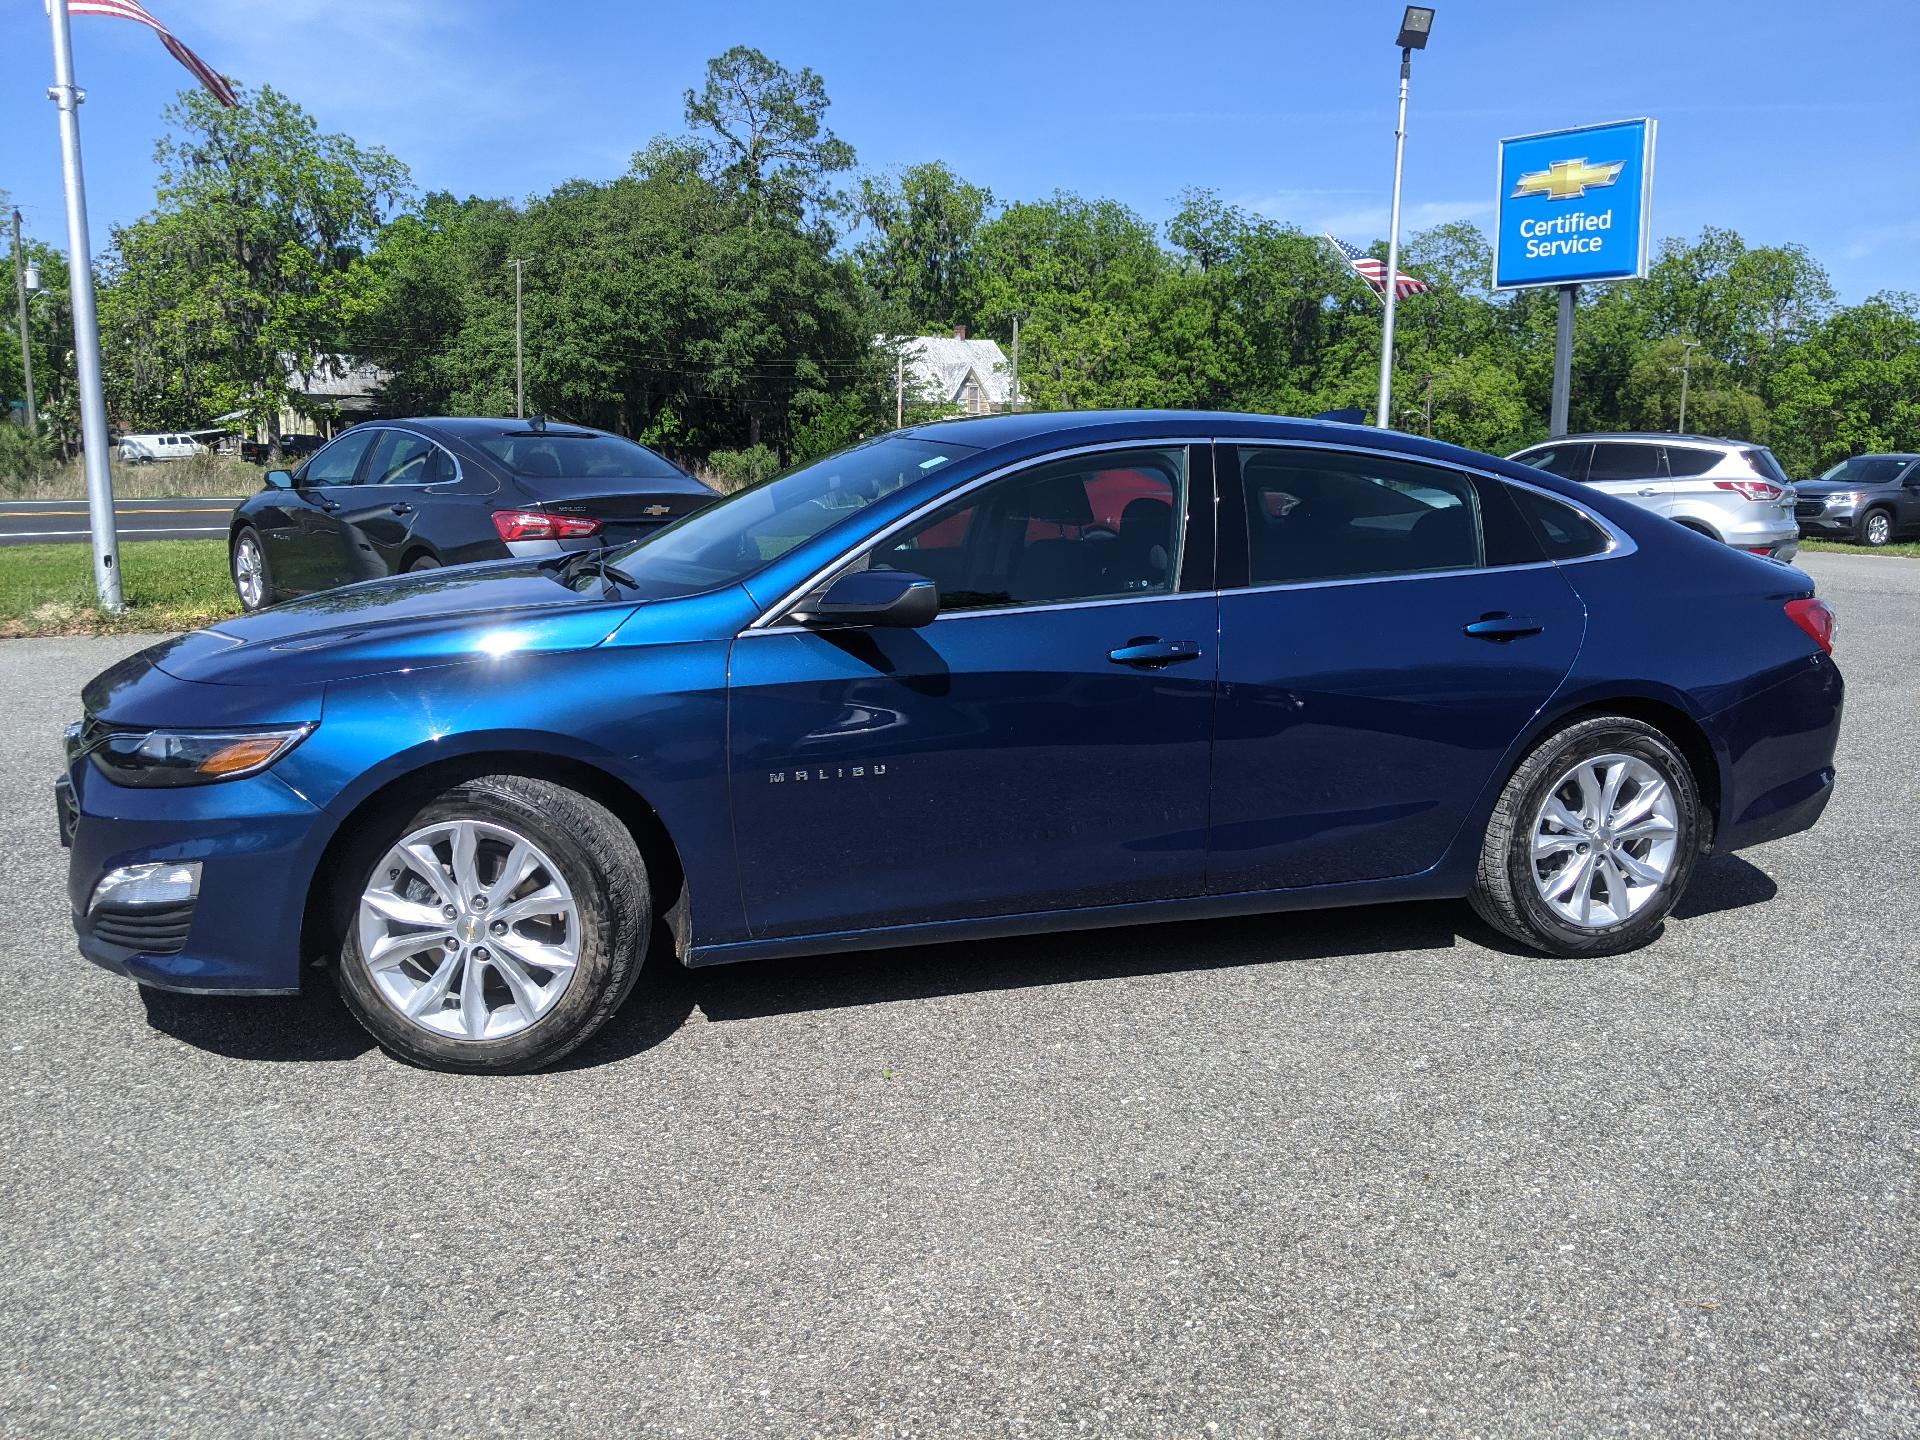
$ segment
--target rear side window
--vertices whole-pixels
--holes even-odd
[[[1575,559],[1604,552],[1611,540],[1604,530],[1572,506],[1540,492],[1516,486],[1506,486],[1507,492],[1530,523],[1548,558],[1556,560]]]
[[[1739,452],[1760,476],[1784,486],[1791,484],[1788,477],[1771,451],[1765,447],[1748,447]]]
[[[1472,483],[1456,472],[1388,458],[1319,451],[1242,448],[1239,452],[1247,516],[1251,585],[1264,585],[1476,568],[1484,563],[1478,509]]]
[[[1626,442],[1602,442],[1596,444],[1586,480],[1590,482],[1658,477],[1662,474],[1661,446]]]
[[[1666,449],[1669,471],[1672,476],[1679,478],[1703,475],[1715,467],[1721,459],[1721,452],[1697,448],[1668,445]]]
[[[1520,462],[1570,480],[1581,481],[1585,480],[1593,446],[1586,443],[1575,443],[1540,448],[1517,457]]]

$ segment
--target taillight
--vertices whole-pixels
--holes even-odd
[[[1831,655],[1837,622],[1831,608],[1819,598],[1803,598],[1787,602],[1784,608],[1788,617],[1806,633],[1825,652]]]
[[[567,516],[534,510],[505,510],[492,512],[492,520],[501,539],[508,542],[543,539],[578,538],[595,534],[600,528],[600,521],[592,518]]]
[[[1770,481],[1760,480],[1735,479],[1713,481],[1715,488],[1738,492],[1748,501],[1757,502],[1778,501],[1785,493],[1784,488]]]

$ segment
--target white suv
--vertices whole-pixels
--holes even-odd
[[[1572,436],[1522,450],[1509,458],[1619,496],[1729,545],[1773,558],[1790,561],[1798,551],[1794,487],[1767,447],[1725,439],[1654,433],[1613,433]]]
[[[189,459],[204,451],[188,434],[134,434],[122,437],[117,449],[118,458],[125,463],[136,464]]]

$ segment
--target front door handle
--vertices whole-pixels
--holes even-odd
[[[1153,637],[1142,637],[1109,652],[1108,657],[1111,663],[1139,668],[1157,669],[1200,658],[1203,652],[1199,642],[1184,640],[1168,641]]]
[[[388,507],[393,515],[400,516],[412,513],[414,507],[408,502],[397,502]]]
[[[1541,622],[1528,617],[1499,614],[1490,614],[1463,626],[1463,633],[1470,637],[1502,642],[1540,633],[1544,627]]]
[[[1641,497],[1652,497],[1657,496],[1659,492],[1657,488],[1653,487],[1639,489],[1636,494]]]

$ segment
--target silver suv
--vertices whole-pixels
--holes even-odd
[[[1613,433],[1573,436],[1522,450],[1509,458],[1619,496],[1710,537],[1753,553],[1790,561],[1798,551],[1794,488],[1772,453],[1763,446],[1723,439],[1655,433]]]

